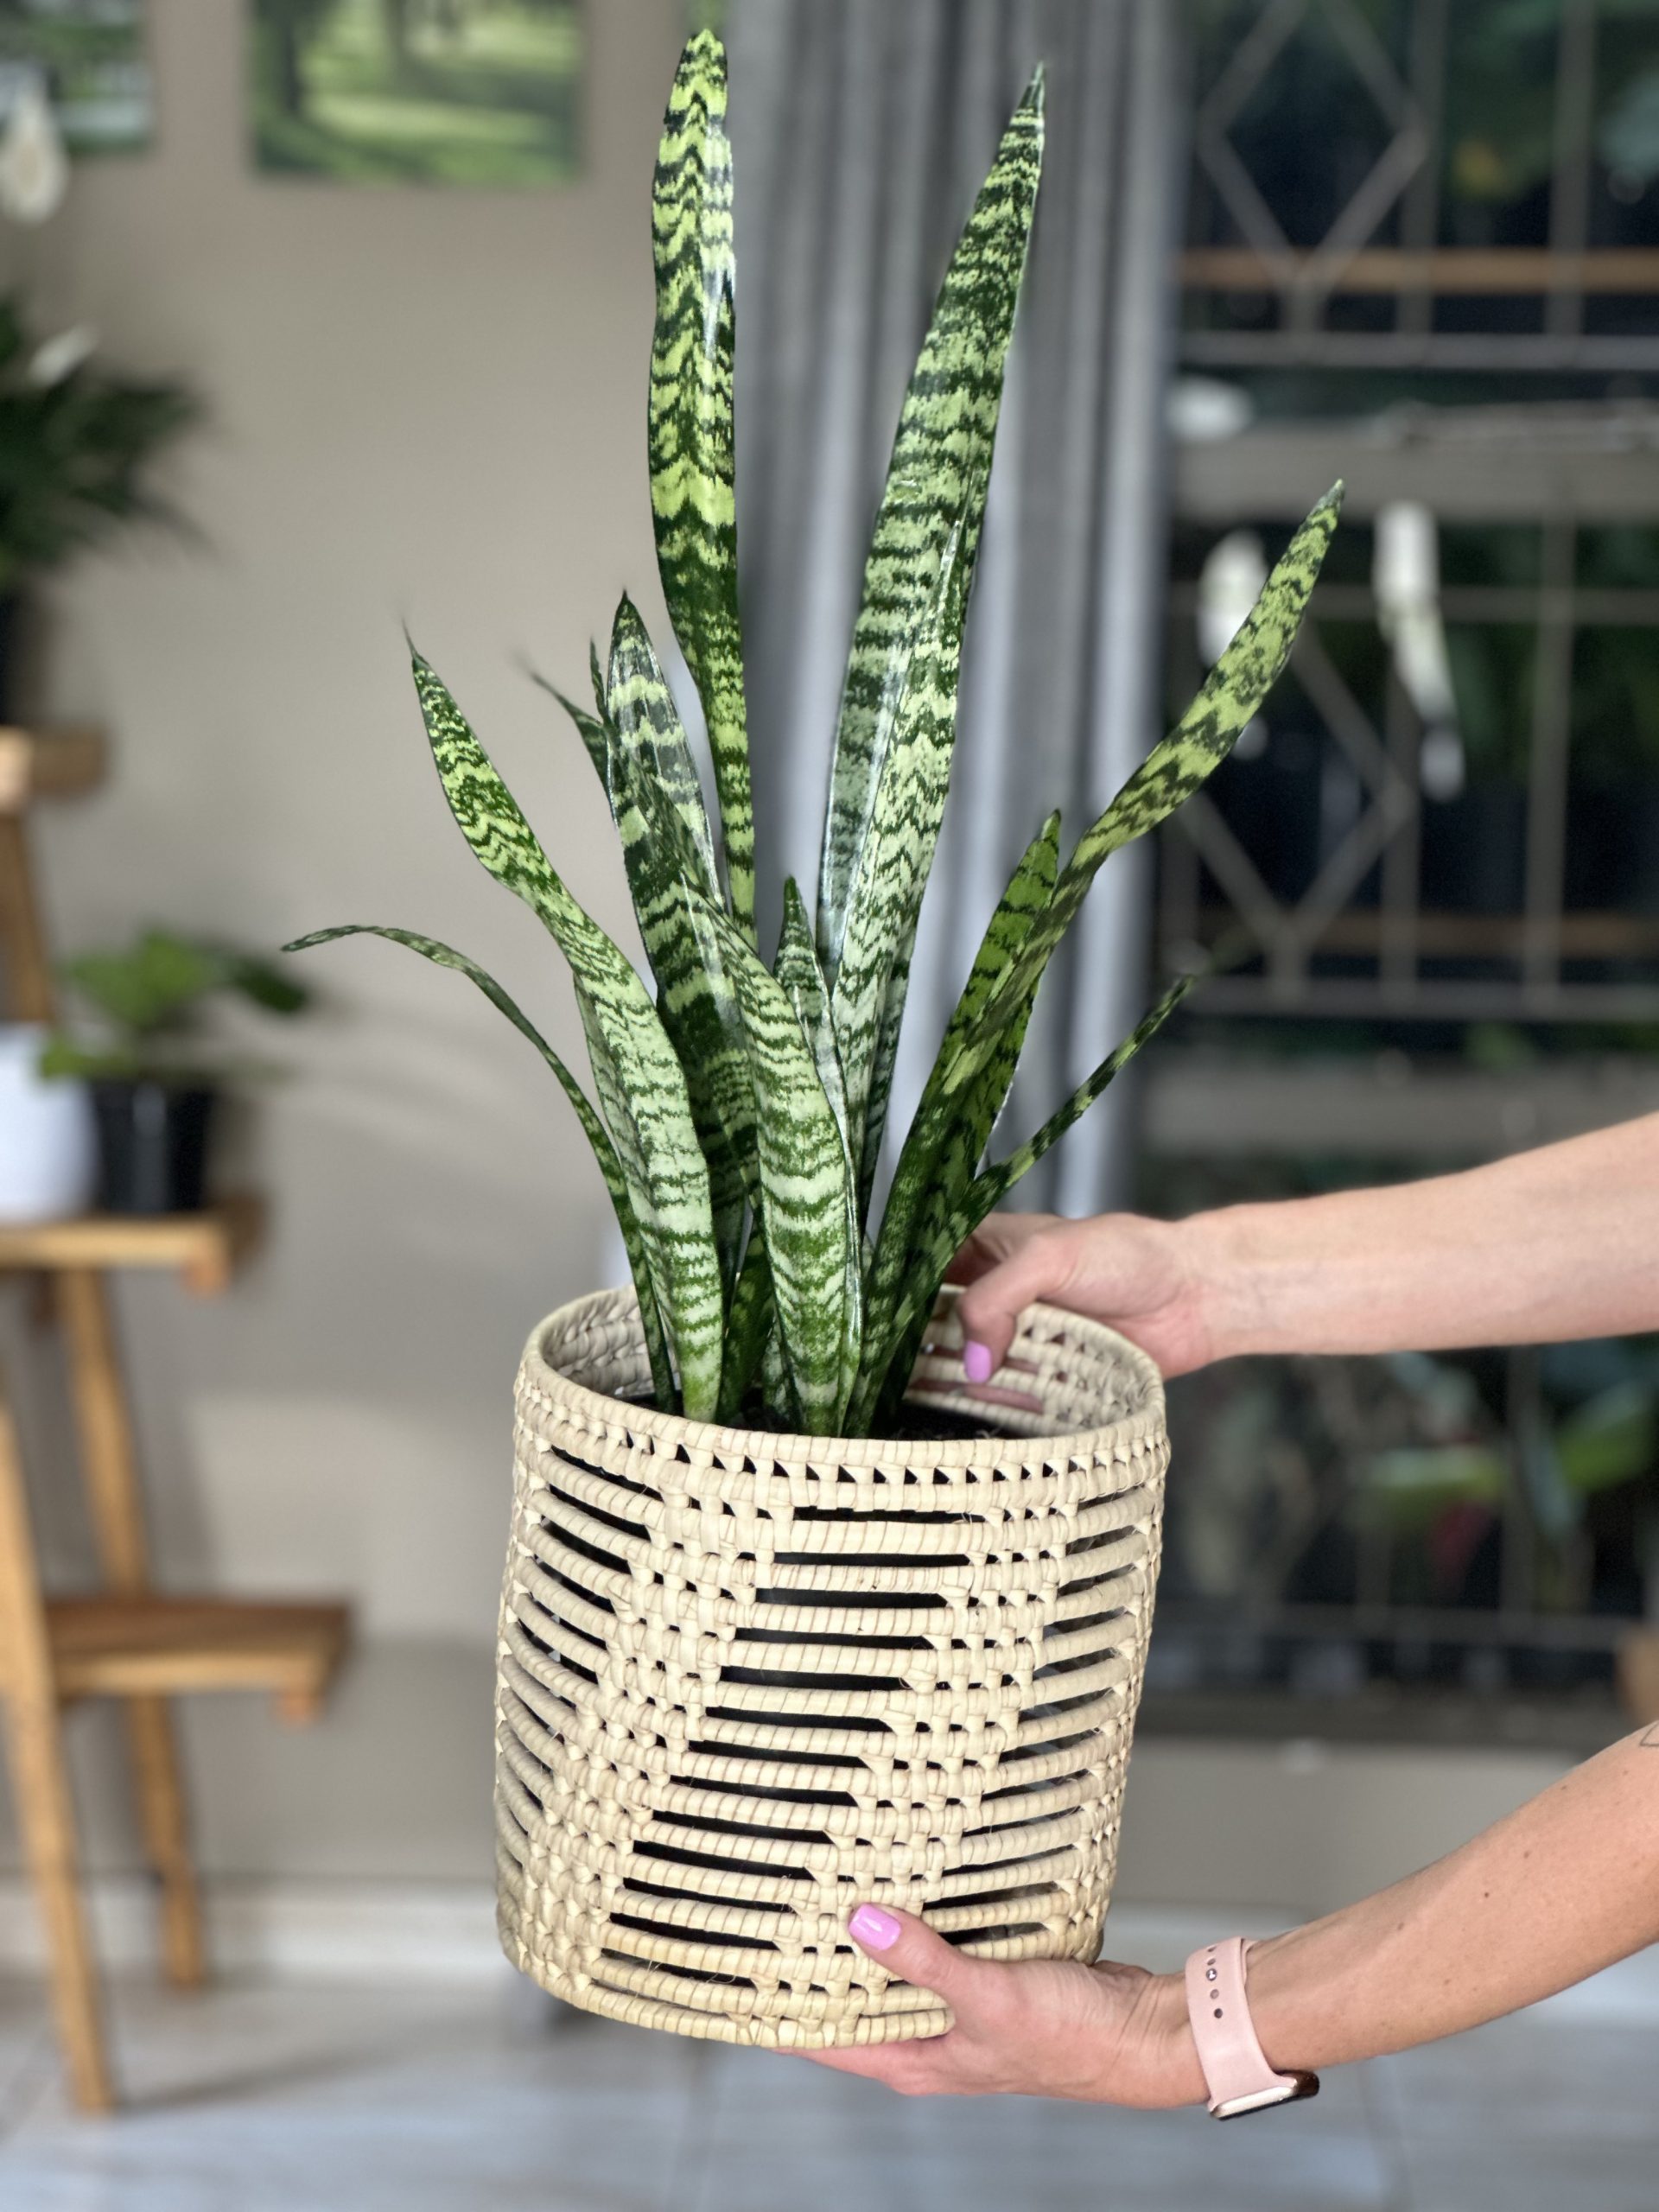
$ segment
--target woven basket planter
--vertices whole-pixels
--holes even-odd
[[[1046,1307],[1030,1309],[998,1386],[1026,1392],[1036,1408],[996,1408],[997,1438],[924,1444],[813,1439],[715,1428],[620,1402],[650,1385],[631,1293],[588,1296],[556,1313],[531,1338],[517,1383],[516,1496],[500,1622],[497,1706],[499,1931],[508,1956],[545,1989],[582,2007],[680,2033],[767,2045],[827,2047],[937,2035],[950,2024],[936,1997],[894,1980],[849,1942],[847,1916],[862,1900],[907,1907],[980,1955],[1004,1959],[1096,1955],[1114,1873],[1122,1792],[1151,1617],[1167,1452],[1160,1382],[1150,1361],[1106,1328]],[[946,1296],[918,1379],[958,1382],[960,1335]],[[946,1398],[983,1421],[984,1404]]]

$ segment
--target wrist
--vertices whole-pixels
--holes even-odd
[[[1197,1214],[1174,1225],[1179,1240],[1179,1260],[1205,1361],[1216,1361],[1265,1349],[1261,1271],[1251,1262],[1249,1217],[1257,1209],[1236,1206]]]
[[[1270,2063],[1278,2069],[1305,2069],[1313,2070],[1374,2055],[1380,2046],[1370,2034],[1356,2034],[1351,1993],[1356,1981],[1376,1972],[1375,1955],[1367,1947],[1364,1967],[1352,1942],[1340,1939],[1333,1919],[1251,1943],[1248,1965],[1249,2003],[1256,2036]],[[1328,1955],[1335,1942],[1338,1955]]]
[[[1141,2015],[1141,2044],[1145,2064],[1144,2103],[1149,2107],[1175,2107],[1204,2103],[1208,2093],[1192,2030],[1182,1974],[1148,1976],[1138,2009]]]

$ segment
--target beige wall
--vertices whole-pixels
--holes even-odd
[[[256,175],[245,149],[241,0],[152,0],[161,127],[150,156],[79,168],[67,207],[41,232],[6,243],[48,320],[92,321],[118,362],[189,375],[213,411],[175,472],[178,494],[207,540],[196,550],[152,537],[78,569],[56,594],[49,703],[107,723],[117,749],[109,789],[44,824],[41,842],[60,943],[91,943],[151,916],[266,944],[334,920],[390,920],[457,941],[499,975],[574,1057],[581,1046],[561,963],[532,920],[480,874],[448,819],[423,743],[399,637],[405,620],[467,707],[583,896],[619,931],[627,908],[599,793],[575,739],[514,664],[525,653],[575,690],[625,582],[651,606],[654,573],[644,464],[651,158],[679,25],[674,0],[613,0],[594,8],[585,180],[571,188],[515,194],[342,188]],[[169,1285],[135,1289],[127,1316],[168,1567],[235,1586],[349,1589],[371,1633],[487,1639],[505,1519],[508,1388],[519,1345],[537,1315],[594,1281],[605,1261],[603,1195],[565,1104],[532,1053],[465,984],[385,945],[353,945],[310,957],[327,1013],[275,1042],[296,1072],[258,1106],[252,1153],[276,1211],[270,1254],[230,1300],[198,1309]]]

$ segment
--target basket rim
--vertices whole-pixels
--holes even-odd
[[[697,1420],[634,1403],[582,1383],[549,1360],[543,1346],[551,1331],[588,1313],[620,1320],[636,1309],[632,1287],[594,1290],[567,1302],[541,1319],[531,1333],[520,1363],[518,1389],[529,1382],[550,1403],[593,1424],[618,1425],[658,1445],[685,1446],[721,1460],[739,1458],[791,1465],[815,1463],[883,1467],[912,1463],[910,1455],[921,1452],[934,1466],[973,1466],[1013,1449],[1033,1459],[1098,1458],[1165,1430],[1163,1375],[1147,1353],[1103,1322],[1038,1301],[1022,1310],[1021,1327],[1033,1316],[1047,1316],[1095,1339],[1099,1349],[1132,1372],[1145,1400],[1141,1410],[1116,1421],[1068,1431],[1028,1433],[1013,1429],[980,1439],[854,1438],[745,1428]],[[998,1408],[965,1390],[929,1390],[927,1399],[945,1409],[972,1412],[992,1422]],[[943,1295],[954,1304],[957,1288],[947,1284]]]

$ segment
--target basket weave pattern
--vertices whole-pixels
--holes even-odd
[[[516,1497],[500,1620],[497,1704],[499,1928],[508,1956],[550,1992],[590,2010],[694,2036],[798,2048],[866,2044],[942,2033],[950,2017],[933,1995],[894,1980],[849,1942],[845,1920],[860,1901],[899,1904],[987,1958],[1095,1955],[1114,1875],[1122,1789],[1151,1616],[1167,1451],[1160,1382],[1148,1360],[1103,1327],[1045,1307],[1029,1309],[999,1384],[1033,1402],[995,1409],[998,1437],[924,1444],[785,1437],[709,1427],[618,1402],[649,1388],[649,1372],[631,1294],[607,1291],[562,1308],[533,1335],[517,1383]],[[917,1374],[982,1421],[988,1408],[956,1395],[961,1337],[947,1298]]]

